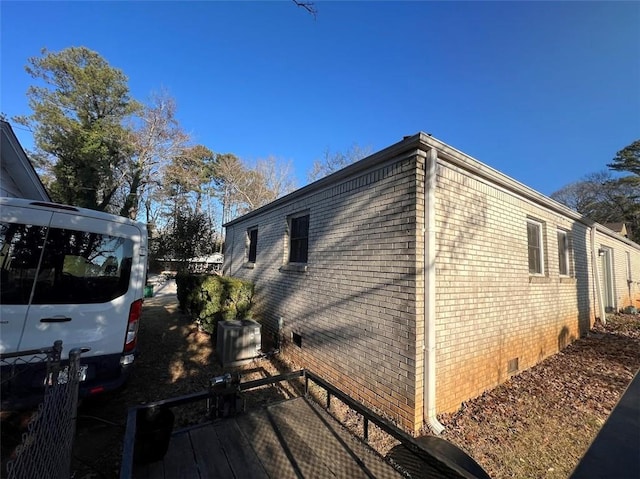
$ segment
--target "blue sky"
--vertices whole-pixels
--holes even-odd
[[[144,101],[154,89],[166,88],[177,101],[179,120],[195,141],[219,153],[231,152],[249,161],[272,155],[294,164],[298,187],[303,185],[311,163],[327,150],[344,151],[354,144],[376,151],[422,130],[547,195],[591,172],[603,170],[618,150],[640,137],[640,2],[357,2],[315,1],[318,13],[315,19],[289,1],[237,2],[16,2],[3,0],[0,6],[1,83],[0,110],[9,116],[29,113],[25,92],[33,80],[23,71],[27,58],[38,55],[43,46],[54,52],[70,46],[87,46],[128,75],[132,96]],[[15,129],[25,148],[33,146],[30,132]]]

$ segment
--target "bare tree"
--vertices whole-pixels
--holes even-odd
[[[582,180],[568,185],[553,193],[551,197],[579,213],[600,223],[617,222],[625,222],[631,231],[631,238],[639,241],[640,223],[639,206],[640,200],[637,193],[637,186],[623,178],[614,178],[611,172],[604,171],[588,175]]]
[[[238,210],[238,206],[240,202],[237,192],[237,185],[242,184],[247,173],[240,159],[232,154],[229,153],[225,154],[216,154],[213,166],[213,184],[215,193],[222,206],[221,224],[239,215]]]
[[[574,210],[583,214],[588,215],[605,199],[605,193],[604,188],[612,178],[612,174],[605,170],[600,172],[590,174],[585,176],[582,180],[566,185],[559,190],[551,194],[552,198]]]
[[[149,213],[151,192],[160,185],[160,176],[162,171],[169,163],[171,159],[178,155],[185,146],[189,137],[181,128],[176,118],[176,102],[166,91],[162,90],[152,94],[149,104],[145,106],[132,129],[131,140],[133,147],[134,154],[126,164],[122,173],[124,188],[123,194],[124,198],[121,215],[133,218],[137,217],[141,200],[146,202],[147,215]]]
[[[332,152],[328,149],[325,150],[322,158],[314,161],[312,167],[307,176],[309,183],[328,175],[362,159],[371,153],[371,147],[365,147],[363,148],[354,143],[346,152]]]
[[[290,162],[282,162],[273,157],[258,160],[253,168],[247,165],[233,154],[216,155],[213,168],[214,185],[218,198],[222,204],[222,223],[226,222],[238,216],[260,207],[292,191],[295,187],[292,177],[292,167]]]
[[[249,170],[255,172],[249,178],[246,188],[247,207],[251,209],[255,209],[291,192],[295,189],[295,183],[293,179],[293,168],[291,162],[284,162],[273,156],[270,156],[265,159],[258,159],[254,168]]]

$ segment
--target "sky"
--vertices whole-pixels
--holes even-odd
[[[194,141],[218,153],[233,153],[249,163],[271,156],[293,164],[298,186],[304,186],[313,161],[322,158],[325,151],[344,152],[355,145],[374,152],[400,141],[403,137],[423,131],[546,195],[589,174],[604,170],[617,152],[640,137],[640,2],[365,2],[315,1],[316,18],[290,1],[202,1],[36,2],[3,0],[0,4],[0,111],[9,116],[29,114],[26,90],[34,81],[24,70],[28,58],[40,55],[42,47],[55,52],[71,46],[84,46],[95,51],[128,76],[132,97],[147,101],[153,92],[165,88],[178,104],[178,120]],[[14,130],[25,149],[33,148],[32,134],[13,122]]]

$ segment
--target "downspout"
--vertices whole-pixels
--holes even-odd
[[[437,435],[444,431],[444,427],[438,420],[436,416],[436,333],[435,329],[436,323],[436,280],[435,276],[436,244],[435,197],[437,154],[436,149],[432,147],[428,152],[425,163],[424,247],[424,302],[424,339],[423,348],[424,352],[423,365],[424,376],[423,381],[423,416],[433,433]]]
[[[596,244],[596,236],[597,228],[595,223],[591,227],[591,245],[594,281],[596,286],[596,295],[599,308],[600,320],[604,326],[606,323],[606,313],[602,294],[601,281],[599,273],[598,265],[599,251]]]

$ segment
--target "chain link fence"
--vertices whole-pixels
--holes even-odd
[[[70,351],[68,366],[61,368],[62,341],[56,341],[52,347],[10,354],[0,355],[0,364],[10,373],[3,377],[3,382],[13,380],[27,368],[41,366],[45,361],[46,370],[43,400],[38,406],[31,418],[26,431],[22,436],[22,441],[7,464],[6,472],[9,479],[29,479],[33,478],[52,479],[70,478],[71,458],[76,421],[79,383],[81,379],[80,357],[83,350],[77,348]]]

